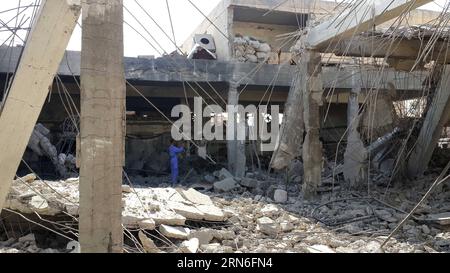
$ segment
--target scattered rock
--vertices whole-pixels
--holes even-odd
[[[288,195],[286,191],[281,189],[276,189],[274,193],[274,201],[278,203],[286,203],[288,199]]]
[[[163,235],[167,237],[176,239],[180,239],[184,240],[187,239],[190,232],[190,230],[189,228],[179,227],[174,227],[165,225],[161,225],[159,228],[159,230]]]
[[[146,219],[139,222],[139,227],[144,230],[154,230],[156,226],[155,221],[152,219]]]
[[[31,242],[35,242],[35,235],[32,233],[31,233],[27,235],[19,238],[18,241],[20,243]]]
[[[127,193],[131,193],[132,191],[131,187],[128,185],[122,185],[122,192]]]
[[[210,243],[214,238],[214,231],[209,229],[202,229],[198,230],[195,230],[190,233],[188,237],[189,239],[196,238],[199,240],[199,244],[201,245],[205,245]]]
[[[231,191],[239,187],[239,186],[236,181],[232,178],[227,178],[223,180],[215,183],[214,184],[214,190],[218,192],[226,192]]]
[[[243,178],[242,178],[240,182],[239,182],[241,186],[243,186],[249,188],[256,188],[258,185],[258,181],[255,179],[250,178],[246,177],[245,177]]]
[[[162,251],[154,244],[153,240],[149,238],[141,231],[139,231],[138,236],[146,253],[161,253]]]
[[[198,250],[200,245],[199,240],[200,239],[195,238],[191,238],[191,239],[182,243],[179,249],[182,253],[197,253]]]
[[[267,217],[262,217],[257,220],[258,229],[263,233],[267,235],[277,235],[279,231],[279,226],[271,219]]]
[[[31,199],[31,201],[29,203],[32,209],[39,213],[48,211],[49,207],[49,205],[47,201],[43,198],[40,196],[33,196]]]
[[[335,253],[335,251],[328,246],[324,245],[314,245],[306,248],[306,250],[310,253]]]

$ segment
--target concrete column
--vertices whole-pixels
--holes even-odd
[[[81,11],[81,6],[73,1],[47,0],[42,2],[34,24],[33,25],[12,83],[9,94],[4,103],[0,116],[0,211],[3,206],[11,185],[40,113],[59,66]]]
[[[297,67],[299,68],[291,86],[285,106],[282,125],[281,126],[279,139],[271,160],[270,167],[277,170],[281,170],[288,167],[294,158],[301,156],[301,151],[304,135],[303,104],[303,89],[306,88],[306,71],[299,66]]]
[[[321,55],[317,52],[309,50],[305,50],[302,54],[300,64],[301,74],[306,77],[302,81],[303,93],[304,121],[306,133],[302,151],[303,153],[304,173],[303,192],[304,198],[308,199],[314,197],[321,182],[322,162],[322,144],[320,140],[320,114],[319,107],[322,105],[323,85],[321,77]]]
[[[356,186],[361,185],[363,181],[367,179],[367,161],[368,153],[361,139],[358,129],[360,119],[359,112],[359,107],[358,96],[361,91],[361,83],[360,74],[356,71],[354,71],[352,78],[353,87],[349,95],[347,107],[347,144],[344,156],[344,168],[343,172],[345,180],[349,181],[351,186]]]
[[[228,96],[228,107],[236,107],[234,112],[228,111],[228,122],[234,126],[228,126],[227,129],[232,128],[233,132],[227,132],[227,136],[232,136],[232,140],[227,140],[227,148],[228,166],[229,170],[234,176],[239,177],[244,177],[245,175],[246,160],[245,147],[245,139],[238,139],[238,130],[245,129],[245,120],[245,113],[242,117],[236,112],[239,101],[238,84],[231,82],[230,84]]]
[[[433,99],[431,106],[428,111],[414,148],[410,156],[407,167],[408,175],[412,178],[423,174],[427,168],[433,152],[436,147],[444,126],[450,118],[450,65],[446,65],[443,70],[440,82]]]
[[[124,141],[126,120],[125,113],[125,84],[123,58],[123,0],[84,0],[83,5],[83,21],[81,67],[81,142],[79,238],[82,252],[123,252],[122,207],[122,175],[124,160]]]

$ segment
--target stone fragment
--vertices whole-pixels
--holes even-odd
[[[138,236],[144,249],[146,252],[147,253],[161,253],[161,250],[154,244],[153,240],[149,238],[141,231],[139,231]]]
[[[131,193],[132,191],[131,187],[128,185],[122,185],[122,192],[127,193]]]
[[[202,245],[209,244],[214,238],[214,231],[213,231],[209,229],[199,229],[201,230],[196,230],[191,232],[188,237],[189,239],[196,238],[199,240],[199,244]]]
[[[243,177],[239,183],[242,186],[249,188],[256,188],[258,185],[258,181],[255,179],[250,178],[246,177],[244,177],[244,179]]]
[[[217,172],[217,177],[221,180],[223,180],[227,178],[232,178],[234,177],[227,169],[223,168],[221,170]]]
[[[43,198],[42,197],[37,195],[32,197],[30,202],[29,203],[30,207],[35,211],[39,213],[41,212],[42,213],[47,212],[49,209],[49,205],[47,201]]]
[[[175,239],[180,239],[184,240],[187,239],[190,232],[190,230],[189,228],[179,227],[174,227],[165,225],[161,225],[159,228],[159,230],[164,236]]]
[[[20,243],[31,242],[35,242],[35,235],[32,233],[31,233],[27,235],[19,238],[18,241]]]
[[[194,189],[191,188],[187,190],[179,190],[179,192],[186,200],[195,204],[204,205],[213,205],[213,203],[210,198],[210,197],[197,191]]]
[[[315,245],[307,247],[307,251],[310,253],[335,253],[335,251],[328,246],[324,245]]]
[[[231,191],[239,187],[239,186],[236,181],[232,178],[227,178],[223,180],[215,183],[214,184],[214,190],[218,192],[226,192]]]
[[[194,238],[190,238],[192,239],[183,242],[179,248],[180,252],[185,253],[197,253],[198,250],[200,245],[199,240],[200,239]]]
[[[288,195],[286,191],[281,189],[276,189],[274,193],[274,201],[277,203],[283,203],[287,202],[288,198]]]
[[[144,230],[154,230],[156,225],[154,220],[152,219],[146,219],[139,222],[139,227]]]
[[[267,235],[277,235],[279,231],[279,226],[271,219],[267,217],[262,217],[257,220],[258,229],[263,233]]]

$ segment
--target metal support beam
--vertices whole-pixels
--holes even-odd
[[[0,210],[3,205],[31,135],[57,71],[72,33],[74,29],[81,10],[80,1],[56,0],[43,0],[29,36],[7,98],[0,116]]]
[[[82,252],[123,252],[122,210],[122,176],[124,160],[125,114],[125,83],[123,57],[124,52],[123,43],[123,0],[84,0],[83,5],[83,19],[81,73],[81,124],[80,190],[80,201],[79,238]]]

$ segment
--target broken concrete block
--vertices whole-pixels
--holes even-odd
[[[279,213],[279,208],[275,205],[271,204],[267,204],[261,209],[261,213],[265,216],[269,216],[270,217],[275,215]]]
[[[232,178],[234,177],[227,169],[223,168],[217,173],[217,177],[221,180],[223,180],[227,178]]]
[[[162,251],[154,244],[153,240],[152,240],[145,235],[142,231],[139,231],[138,236],[144,249],[146,252],[147,253],[161,253]]]
[[[246,177],[244,177],[244,179],[243,177],[239,183],[242,186],[249,188],[256,188],[258,185],[258,181],[255,179],[250,178]]]
[[[146,219],[139,222],[139,228],[143,229],[144,230],[154,230],[156,225],[154,220],[152,219]]]
[[[209,183],[214,183],[216,180],[214,176],[210,175],[206,175],[205,177],[204,175],[204,181],[208,182]]]
[[[208,221],[214,221],[218,222],[225,221],[227,217],[226,216],[223,210],[213,205],[197,205],[196,208],[203,213],[203,220]]]
[[[183,240],[187,239],[190,232],[190,230],[189,228],[179,227],[174,227],[165,225],[161,225],[159,228],[159,231],[165,236],[169,238],[177,239],[181,239]]]
[[[214,238],[214,231],[210,229],[199,229],[201,230],[196,230],[191,232],[188,237],[190,239],[195,238],[199,240],[199,244],[201,245],[205,245],[210,243]]]
[[[239,188],[239,186],[236,181],[232,178],[227,178],[223,180],[215,183],[214,184],[214,190],[218,192],[226,192]]]
[[[194,189],[190,188],[189,190],[180,190],[178,191],[186,200],[195,204],[204,205],[214,205],[210,197],[197,191]]]
[[[200,245],[199,240],[200,239],[194,238],[189,239],[191,240],[185,241],[180,245],[179,251],[183,253],[197,253],[198,250]]]
[[[16,179],[22,182],[30,183],[34,182],[37,178],[36,174],[32,173],[30,174],[29,174],[25,176],[18,179]]]
[[[283,203],[287,202],[288,198],[288,195],[286,191],[281,189],[276,189],[274,193],[274,201],[277,203]]]
[[[27,235],[19,238],[18,241],[20,243],[31,242],[35,242],[35,235],[32,233],[31,233]]]
[[[127,193],[131,193],[132,191],[131,187],[128,185],[122,185],[122,192]]]
[[[328,246],[324,245],[315,245],[311,246],[308,246],[306,250],[310,253],[335,253],[335,251]]]
[[[49,205],[47,201],[43,198],[40,196],[33,196],[30,201],[29,204],[32,209],[33,210],[39,213],[44,213],[48,211],[49,209]]]
[[[262,217],[257,220],[257,226],[260,231],[265,234],[270,235],[277,235],[279,231],[279,226],[271,219],[267,217]]]

